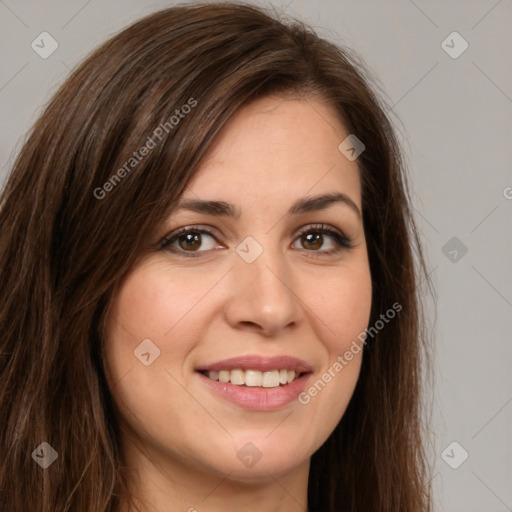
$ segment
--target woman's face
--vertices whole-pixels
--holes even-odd
[[[124,280],[114,300],[107,338],[107,371],[110,387],[124,429],[124,446],[133,463],[141,452],[167,470],[208,472],[241,481],[252,481],[290,473],[298,468],[307,472],[310,456],[321,446],[340,420],[353,393],[359,375],[362,353],[358,336],[368,325],[372,295],[369,265],[361,215],[361,188],[357,163],[346,158],[337,146],[349,135],[331,108],[315,100],[266,97],[240,110],[224,128],[182,196],[182,207],[170,216],[151,241],[156,245],[166,238],[166,246],[147,254]],[[176,234],[183,227],[191,231]]]

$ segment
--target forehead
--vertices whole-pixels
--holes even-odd
[[[224,127],[203,160],[183,195],[187,197],[187,189],[200,197],[220,196],[235,203],[267,200],[271,201],[282,200],[287,197],[329,192],[334,189],[352,195],[355,203],[360,206],[360,186],[359,171],[356,161],[349,161],[337,147],[349,134],[332,106],[313,98],[300,99],[277,96],[270,96],[255,101],[241,108]]]

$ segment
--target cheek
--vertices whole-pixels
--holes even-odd
[[[315,378],[310,380],[305,390],[299,397],[299,402],[311,416],[315,417],[319,426],[312,444],[328,437],[342,417],[351,398],[359,377],[363,353],[362,336],[369,323],[372,298],[372,288],[369,267],[362,259],[360,264],[347,266],[328,279],[317,279],[317,293],[312,294],[309,304],[317,320],[311,324],[316,326],[316,335],[321,340],[325,355],[322,366]]]
[[[309,303],[312,309],[321,321],[316,323],[322,328],[323,335],[321,337],[332,359],[335,352],[337,356],[344,352],[350,345],[365,329],[368,325],[370,314],[372,298],[372,288],[369,267],[364,264],[341,270],[338,275],[323,280],[321,287],[317,281],[318,292],[311,295]]]
[[[141,265],[125,278],[113,302],[106,335],[106,373],[110,385],[118,399],[134,410],[139,410],[145,401],[144,396],[165,395],[171,388],[178,393],[174,401],[178,408],[187,405],[179,401],[179,384],[184,382],[185,361],[200,339],[206,328],[209,299],[208,295],[226,272],[223,268],[217,269],[207,268],[193,273],[177,271],[170,273],[168,263],[155,259]],[[149,348],[151,362],[147,367],[136,356],[147,352]]]
[[[185,294],[181,297],[175,293],[176,283],[166,281],[164,272],[154,268],[141,266],[125,278],[113,303],[108,324],[105,343],[106,347],[107,367],[111,388],[115,387],[117,395],[122,394],[137,397],[141,391],[150,387],[151,379],[155,379],[163,364],[167,364],[170,354],[166,346],[166,342],[174,331],[174,327],[185,314],[188,305]],[[187,337],[174,337],[172,356],[181,355],[187,352]],[[149,353],[150,364],[145,367],[143,354]],[[127,386],[134,386],[133,390],[126,391]]]
[[[187,410],[187,421],[204,421],[204,413],[183,389],[182,363],[193,348],[200,334],[201,327],[197,321],[190,320],[199,309],[200,300],[215,282],[215,276],[195,279],[176,274],[171,278],[166,267],[159,262],[138,268],[124,280],[114,301],[105,340],[106,352],[106,371],[110,389],[122,417],[148,443],[153,443],[164,438],[159,430],[170,418],[177,418],[180,411]],[[149,338],[159,352],[157,357],[153,359],[153,347],[149,344],[150,359],[154,360],[147,366],[140,361],[134,352],[140,353],[139,346]],[[178,447],[184,443],[184,428],[180,428],[179,421],[175,420],[177,431],[168,435],[174,447]]]
[[[164,348],[172,337],[173,352],[179,352],[191,343],[186,340],[195,338],[193,327],[187,327],[188,336],[175,335],[184,328],[188,316],[197,314],[196,311],[201,308],[201,302],[219,280],[222,273],[208,271],[198,272],[193,275],[189,272],[174,272],[170,275],[168,266],[158,261],[139,268],[125,279],[112,309],[112,324],[117,333],[112,333],[111,339],[128,338],[134,342],[140,343],[144,338],[150,338],[156,343],[161,343]]]

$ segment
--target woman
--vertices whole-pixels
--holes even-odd
[[[284,23],[255,7],[230,3],[172,7],[140,20],[104,44],[79,66],[50,102],[21,151],[3,191],[0,210],[1,340],[0,401],[2,451],[0,511],[209,511],[224,510],[425,512],[431,510],[428,473],[420,425],[420,387],[428,346],[422,328],[417,271],[427,275],[409,203],[405,175],[396,138],[360,62],[299,23]]]

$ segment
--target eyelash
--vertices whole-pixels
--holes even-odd
[[[320,254],[310,256],[314,257],[334,255],[344,250],[351,249],[353,246],[350,238],[323,224],[304,226],[297,235],[296,240],[301,238],[304,234],[313,233],[327,235],[333,238],[336,247],[329,250],[313,250],[303,249],[308,252]],[[171,246],[181,236],[189,234],[205,234],[210,236],[217,241],[213,232],[208,229],[201,227],[184,227],[173,232],[164,238],[160,244],[160,249],[170,251],[188,257],[198,257],[203,252],[208,252],[208,250],[204,251],[187,251]]]

